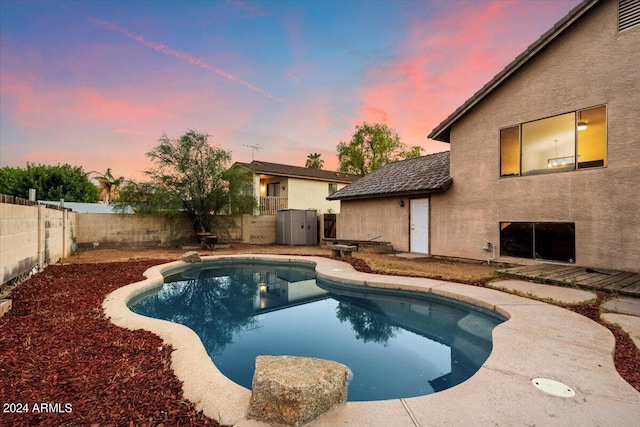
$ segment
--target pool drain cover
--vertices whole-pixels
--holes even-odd
[[[537,388],[546,393],[559,397],[569,398],[575,396],[575,391],[570,387],[564,384],[554,380],[546,378],[535,378],[530,381],[537,387]]]

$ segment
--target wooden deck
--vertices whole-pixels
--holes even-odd
[[[640,273],[636,273],[596,268],[590,268],[551,264],[538,264],[534,265],[524,266],[500,270],[500,273],[519,278],[540,280],[545,282],[578,287],[588,289],[615,293],[640,297]]]

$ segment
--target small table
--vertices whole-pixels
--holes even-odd
[[[215,245],[217,244],[218,238],[216,235],[213,235],[209,233],[198,233],[198,237],[200,240],[202,247],[210,250],[214,249]]]

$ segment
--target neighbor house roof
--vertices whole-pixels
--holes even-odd
[[[603,0],[585,0],[574,8],[563,18],[518,56],[490,81],[486,84],[470,98],[435,128],[432,131],[428,136],[428,138],[444,142],[450,142],[450,131],[453,124],[487,96],[495,89],[503,84],[507,79],[521,68],[531,59],[544,49],[554,40],[575,22],[595,6]]]
[[[255,173],[269,175],[273,175],[297,178],[310,179],[341,183],[351,183],[361,177],[359,175],[302,167],[259,161],[254,160],[250,163],[237,162],[234,164],[251,170]]]
[[[101,203],[64,202],[62,207],[60,201],[43,201],[39,200],[38,203],[42,204],[70,209],[75,212],[82,213],[107,213],[112,214],[121,212],[115,210],[113,205]],[[126,206],[124,213],[130,214],[134,213],[132,207]]]
[[[452,182],[449,172],[449,151],[447,151],[411,159],[390,163],[363,177],[354,183],[343,188],[326,198],[330,200],[343,200],[403,196],[441,192],[447,190]]]

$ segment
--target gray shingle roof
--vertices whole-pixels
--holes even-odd
[[[339,172],[316,169],[259,161],[254,160],[250,163],[235,162],[235,164],[246,168],[258,173],[291,177],[295,177],[320,180],[341,183],[351,183],[361,177],[357,175]]]
[[[334,193],[326,198],[330,200],[341,200],[358,199],[433,193],[447,190],[452,182],[449,172],[449,151],[443,152],[388,164],[365,176],[354,183]]]

